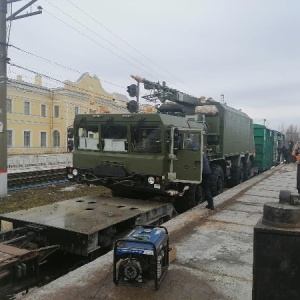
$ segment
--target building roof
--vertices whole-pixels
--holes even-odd
[[[121,101],[126,102],[126,103],[130,101],[130,99],[128,99],[126,95],[121,94],[117,93],[113,93],[112,95],[115,99],[116,98]]]

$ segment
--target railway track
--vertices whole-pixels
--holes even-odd
[[[12,191],[33,188],[31,187],[43,186],[59,182],[66,182],[66,175],[65,168],[56,168],[58,169],[38,170],[28,172],[10,173],[8,175],[8,191]]]

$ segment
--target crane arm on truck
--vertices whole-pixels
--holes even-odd
[[[131,75],[131,77],[137,81],[139,83],[143,83],[144,85],[144,89],[149,90],[152,92],[148,95],[143,96],[143,98],[149,101],[154,101],[159,100],[163,103],[167,100],[183,105],[196,107],[200,102],[200,98],[195,97],[190,95],[168,87],[165,81],[163,81],[161,85],[159,82],[152,82],[146,79],[139,76]]]

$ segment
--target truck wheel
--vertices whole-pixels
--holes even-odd
[[[244,174],[243,167],[241,164],[238,166],[233,166],[231,170],[231,178],[230,178],[228,183],[229,185],[229,187],[233,187],[243,182]]]
[[[197,205],[205,201],[205,199],[203,193],[202,187],[199,183],[199,185],[197,185],[196,190],[195,201],[196,199],[196,205]]]
[[[197,204],[197,196],[196,198],[197,185],[191,185],[189,189],[185,193],[182,197],[177,197],[175,201],[175,209],[180,213],[184,212],[196,206]],[[201,191],[202,193],[202,188]]]
[[[223,192],[224,182],[224,175],[222,167],[218,165],[214,164],[211,167],[211,171],[212,173],[210,177],[210,187],[212,195],[213,196],[215,196]]]
[[[248,180],[251,176],[251,161],[250,161],[244,165],[243,180],[244,181]]]

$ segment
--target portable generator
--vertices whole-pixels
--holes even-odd
[[[161,226],[139,225],[134,228],[124,239],[120,239],[115,242],[113,254],[114,255],[113,270],[114,283],[116,283],[139,285],[158,289],[168,269],[169,263],[169,239],[167,229]]]

